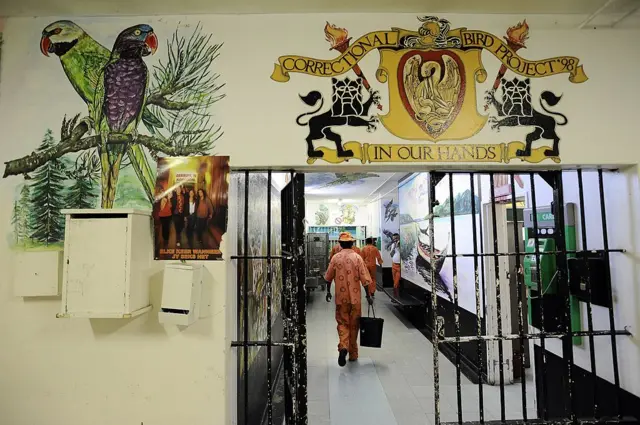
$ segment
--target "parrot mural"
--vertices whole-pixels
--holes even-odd
[[[93,102],[93,109],[95,114],[94,125],[95,132],[101,136],[102,142],[99,150],[102,167],[102,198],[103,208],[112,208],[114,199],[119,172],[123,155],[127,148],[127,143],[107,145],[109,133],[131,134],[136,139],[138,125],[142,118],[148,81],[148,69],[142,58],[156,52],[158,45],[158,39],[150,25],[141,24],[123,30],[116,39],[109,60],[98,79]]]
[[[96,96],[96,87],[104,83],[101,80],[103,70],[110,60],[112,53],[90,36],[79,26],[72,21],[62,20],[49,24],[42,32],[40,48],[43,55],[55,54],[59,59],[65,74],[77,93],[87,105],[90,119],[94,124],[88,126],[93,129],[96,119],[96,111],[94,107],[94,100]],[[148,199],[153,202],[154,193],[155,177],[142,147],[138,145],[129,145],[126,149],[130,162],[143,186]],[[148,108],[143,108],[142,113],[142,121],[148,130],[153,134],[164,125],[151,112]],[[103,168],[102,183],[109,182],[108,176],[109,168]],[[117,179],[111,183],[117,183]],[[102,207],[106,207],[104,201]]]

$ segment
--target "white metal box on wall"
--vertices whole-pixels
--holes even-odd
[[[159,320],[161,323],[187,326],[195,322],[200,317],[200,309],[202,293],[203,279],[203,267],[198,265],[175,263],[165,265],[163,280],[163,285],[161,311],[159,313]]]
[[[14,288],[14,295],[21,297],[52,296],[59,296],[62,278],[63,264],[63,250],[51,250],[49,251],[25,251],[17,252],[15,257]]]
[[[63,210],[66,217],[62,298],[62,311],[59,317],[112,318],[126,318],[136,316],[150,310],[149,295],[149,282],[153,252],[152,226],[150,212],[130,209],[115,209],[111,210]]]

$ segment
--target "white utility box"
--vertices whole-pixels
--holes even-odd
[[[63,263],[63,250],[52,250],[50,251],[24,251],[16,252],[15,260],[14,285],[14,294],[19,297],[56,296],[60,296],[60,288],[62,279]]]
[[[165,265],[163,281],[163,285],[161,309],[159,313],[159,322],[161,323],[185,326],[191,325],[199,318],[203,283],[203,269],[201,265],[196,265],[180,263],[171,263]]]
[[[130,318],[151,310],[149,299],[149,283],[153,253],[151,212],[128,209],[104,210],[62,210],[66,217],[62,298],[62,311],[57,317],[108,318]]]

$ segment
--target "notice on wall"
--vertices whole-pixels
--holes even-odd
[[[172,157],[159,159],[153,212],[154,220],[155,252],[154,256],[156,260],[222,260],[220,246],[222,238],[227,229],[229,172],[229,157],[219,156],[202,156],[200,157]]]

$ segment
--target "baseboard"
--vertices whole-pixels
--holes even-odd
[[[594,376],[591,372],[575,365],[572,369],[572,378],[575,384],[573,397],[577,419],[594,419],[594,381],[597,394],[598,417],[603,418],[613,418],[618,415],[617,400],[618,399],[622,416],[630,420],[638,420],[640,416],[640,397],[622,389],[617,390],[618,396],[616,400],[616,388],[614,384],[598,376]],[[547,403],[545,403],[541,392],[542,386],[542,348],[538,345],[534,345],[534,354],[536,369],[540,372],[536,374],[536,386],[539,417],[543,418],[545,405],[550,420],[567,417],[571,410],[570,404],[566,398],[566,390],[568,386],[566,361],[561,357],[547,350],[545,368]],[[601,365],[600,367],[611,367],[611,365]]]
[[[389,288],[393,287],[393,283],[392,268],[388,267],[377,266],[378,278],[378,285],[381,283],[383,288]]]

